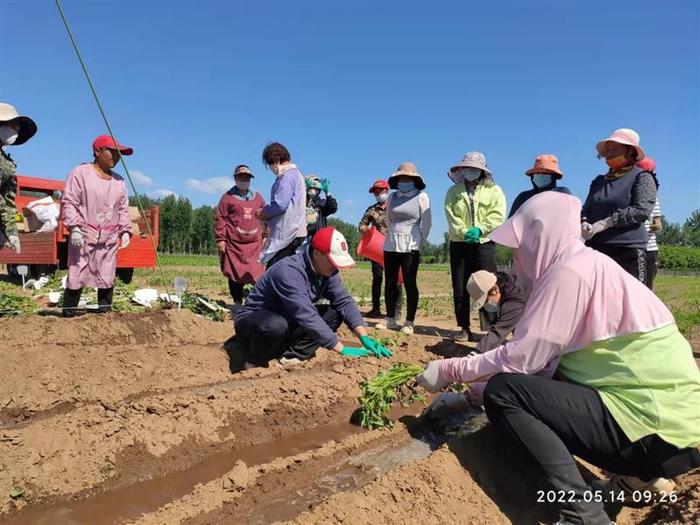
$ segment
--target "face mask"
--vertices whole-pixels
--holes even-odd
[[[236,184],[237,188],[243,192],[249,191],[248,190],[250,186],[250,181],[237,181]]]
[[[621,168],[625,166],[628,162],[626,155],[623,154],[612,158],[606,159],[606,163],[611,169],[616,170]]]
[[[481,176],[481,170],[477,168],[466,168],[462,172],[466,181],[472,182],[478,180]]]
[[[491,313],[496,313],[498,310],[498,305],[497,303],[493,303],[490,301],[486,301],[483,306],[483,308],[486,312]]]
[[[553,175],[549,174],[533,174],[532,179],[533,185],[537,188],[543,188],[548,186],[552,183],[553,179]]]
[[[384,192],[375,196],[376,199],[378,203],[383,203],[387,201],[388,197],[388,192]]]
[[[397,185],[398,191],[402,193],[407,193],[411,191],[415,188],[415,183],[413,182],[399,182]]]
[[[5,145],[12,145],[16,140],[18,136],[18,132],[13,128],[9,126],[0,126],[0,141]]]
[[[314,188],[307,190],[307,195],[311,198],[312,198],[316,197],[319,193],[320,190],[315,188]]]

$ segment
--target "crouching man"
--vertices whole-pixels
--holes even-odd
[[[246,360],[246,368],[265,366],[271,359],[279,359],[283,365],[296,363],[312,358],[319,346],[349,357],[364,357],[370,355],[378,357],[388,357],[392,354],[383,346],[368,336],[362,317],[341,279],[338,271],[353,266],[354,262],[348,251],[347,243],[343,235],[330,226],[319,230],[305,249],[280,261],[265,272],[248,296],[244,305],[235,315],[236,341]],[[335,333],[344,321],[360,340],[362,347],[344,347]],[[314,305],[320,299],[326,299],[330,304]]]

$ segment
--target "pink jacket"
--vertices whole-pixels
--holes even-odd
[[[562,355],[586,348],[593,342],[606,340],[628,334],[648,332],[674,323],[673,316],[663,303],[643,284],[631,276],[610,258],[584,245],[580,235],[581,202],[573,196],[554,192],[544,192],[531,198],[506,222],[491,233],[490,238],[498,243],[515,249],[519,267],[533,282],[533,289],[520,322],[516,326],[512,340],[486,353],[472,357],[448,359],[440,363],[440,374],[452,382],[472,383],[473,395],[480,400],[488,378],[503,372],[552,376]]]

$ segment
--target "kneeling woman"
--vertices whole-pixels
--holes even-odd
[[[528,200],[517,213],[489,236],[496,242],[514,249],[524,272],[534,283],[521,321],[517,324],[512,341],[481,355],[430,362],[418,382],[433,392],[453,383],[470,383],[469,402],[483,404],[490,421],[517,440],[535,458],[552,490],[573,495],[557,503],[562,524],[610,524],[601,502],[591,496],[571,454],[615,474],[607,488],[616,492],[627,489],[648,490],[672,485],[666,480],[700,465],[700,456],[695,448],[700,442],[700,375],[688,343],[679,332],[670,311],[648,288],[608,257],[584,245],[579,236],[580,202],[575,197],[549,191]]]

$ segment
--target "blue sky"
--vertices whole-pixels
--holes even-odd
[[[445,171],[469,150],[483,151],[510,204],[519,192],[531,186],[524,174],[539,153],[556,153],[565,174],[564,184],[584,200],[591,179],[605,168],[595,155],[595,143],[617,127],[632,127],[640,133],[643,147],[657,160],[662,208],[668,219],[682,222],[700,203],[700,3],[695,1],[629,2],[342,2],[62,1],[118,140],[134,147],[135,155],[127,159],[140,191],[152,193],[171,191],[187,197],[196,205],[216,203],[237,163],[248,163],[257,175],[253,186],[267,198],[274,177],[260,163],[262,147],[271,140],[283,141],[304,173],[314,172],[331,179],[331,190],[340,202],[339,218],[356,223],[372,197],[366,192],[372,180],[387,176],[404,160],[414,161],[422,172],[434,207],[432,241],[439,242],[446,227],[442,204],[450,183]],[[40,130],[31,142],[10,150],[23,174],[62,179],[72,167],[91,158],[90,141],[105,129],[52,0],[0,0],[0,97],[36,119]]]

